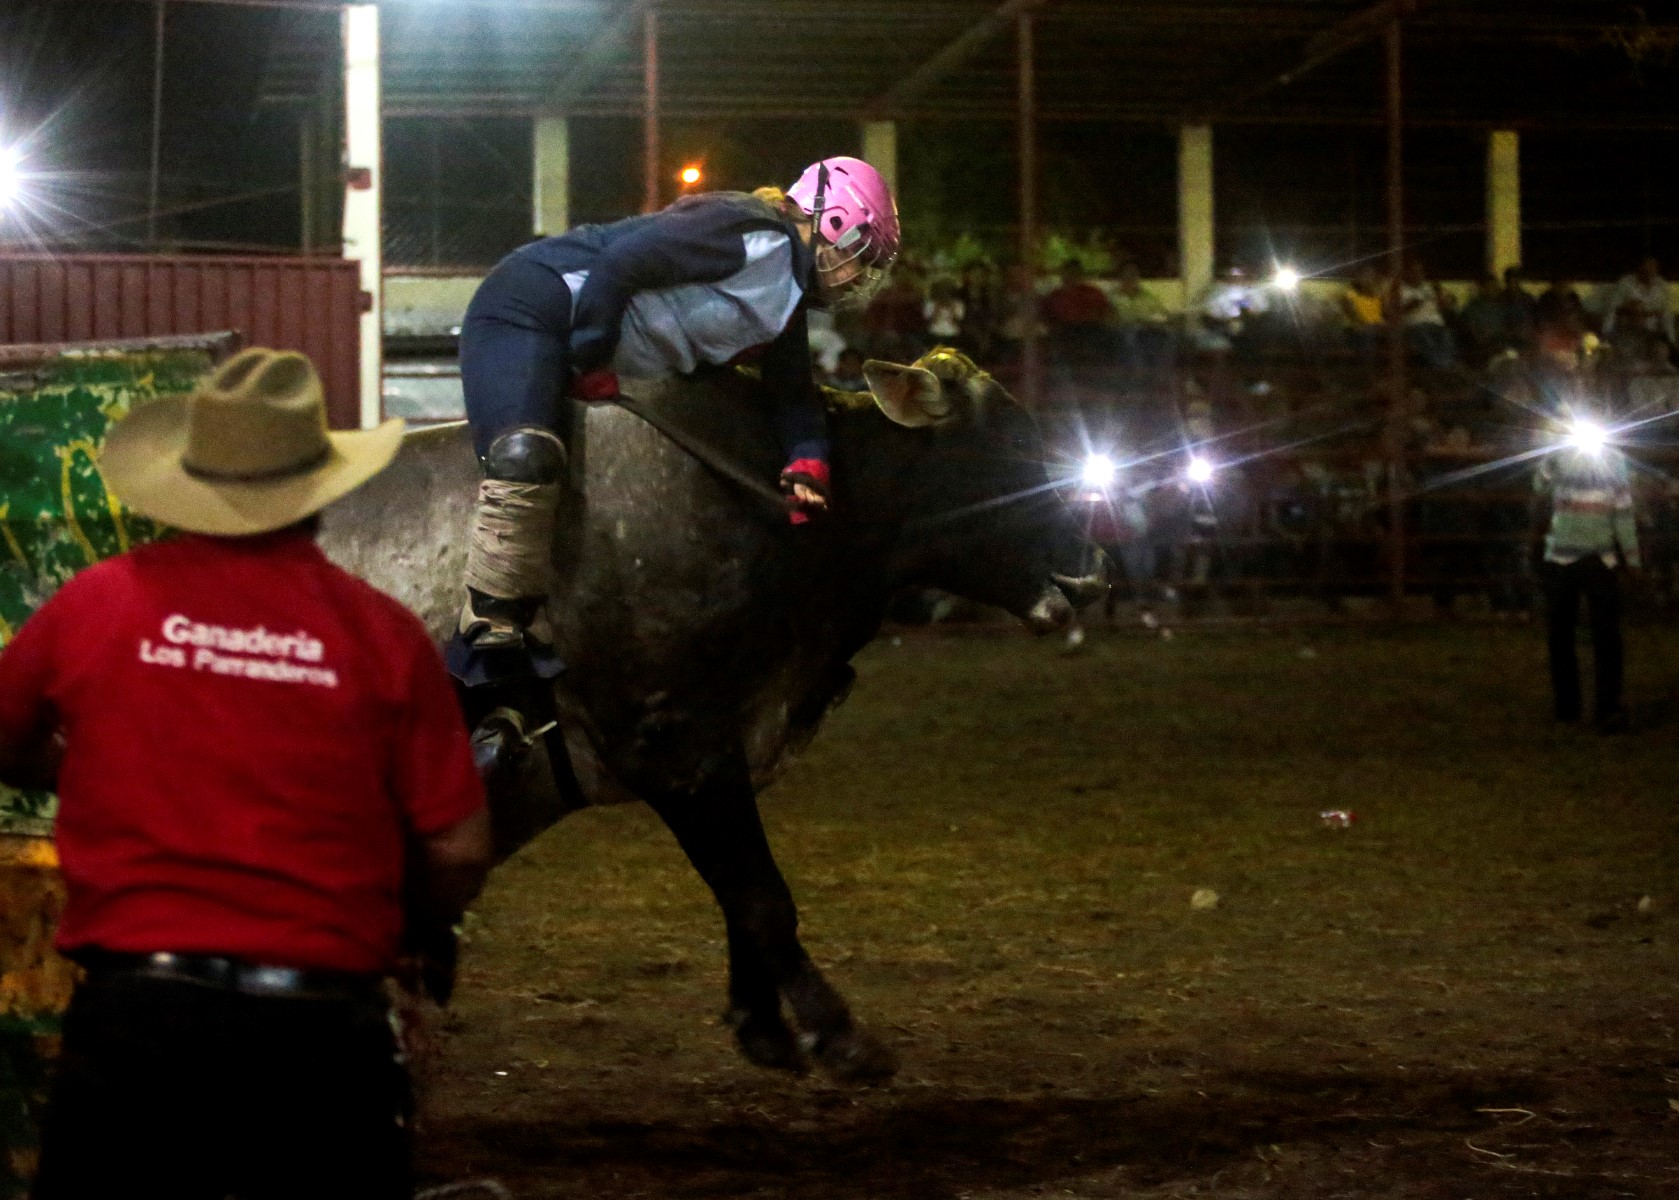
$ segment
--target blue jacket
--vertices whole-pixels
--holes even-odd
[[[516,251],[561,276],[570,293],[569,360],[575,371],[586,372],[609,366],[625,378],[658,378],[692,371],[703,364],[724,365],[746,356],[756,358],[775,406],[776,428],[789,459],[828,457],[823,407],[813,379],[805,313],[816,270],[811,252],[777,208],[743,193],[709,193],[680,200],[665,210],[604,225],[586,225]]]

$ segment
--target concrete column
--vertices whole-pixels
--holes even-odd
[[[1490,272],[1500,275],[1509,267],[1520,265],[1522,260],[1521,193],[1518,132],[1511,130],[1490,131],[1488,140],[1486,193],[1487,201],[1487,265]]]
[[[1205,125],[1185,125],[1179,129],[1179,244],[1180,274],[1186,307],[1191,304],[1212,284],[1214,275],[1215,239],[1213,139],[1211,126]]]
[[[563,116],[540,116],[533,121],[534,169],[533,230],[539,236],[558,236],[569,230],[569,123]]]
[[[320,141],[319,114],[313,107],[302,110],[299,123],[299,189],[300,247],[304,255],[314,254],[319,224],[320,159],[318,151]]]
[[[898,196],[898,142],[896,121],[868,121],[862,123],[862,158],[879,172],[892,190],[894,197]]]
[[[656,6],[650,4],[643,15],[644,29],[643,86],[643,128],[644,138],[643,157],[644,193],[643,211],[650,214],[662,208],[661,162],[662,158],[660,96],[660,37],[659,14]]]
[[[382,116],[379,11],[373,3],[347,5],[344,10],[346,190],[344,208],[344,256],[360,261],[362,290],[369,299],[361,323],[361,426],[371,428],[382,420],[383,271],[382,266]]]

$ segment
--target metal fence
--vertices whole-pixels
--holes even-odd
[[[0,344],[79,342],[236,332],[248,343],[307,353],[320,371],[327,393],[330,420],[337,429],[360,426],[360,323],[363,301],[358,263],[334,258],[0,254]]]

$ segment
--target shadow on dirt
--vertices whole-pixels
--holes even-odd
[[[1339,1072],[1225,1074],[1222,1091],[1193,1097],[1143,1094],[1086,1098],[919,1097],[830,1112],[822,1122],[740,1118],[711,1123],[568,1121],[461,1124],[440,1132],[436,1158],[471,1161],[473,1169],[551,1187],[575,1173],[599,1196],[655,1191],[666,1196],[744,1195],[764,1188],[805,1197],[954,1197],[976,1190],[1026,1188],[1060,1179],[1120,1172],[1131,1187],[1208,1174],[1281,1143],[1326,1145],[1412,1131],[1470,1131],[1487,1126],[1477,1110],[1541,1103],[1543,1087],[1533,1080],[1359,1075]]]

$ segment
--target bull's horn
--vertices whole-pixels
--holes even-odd
[[[1099,576],[1074,577],[1060,574],[1052,574],[1052,580],[1074,607],[1081,607],[1105,597],[1109,590],[1109,584]]]
[[[886,416],[897,424],[913,428],[935,425],[949,418],[952,406],[937,375],[923,368],[870,359],[864,366],[864,375],[877,405]]]

